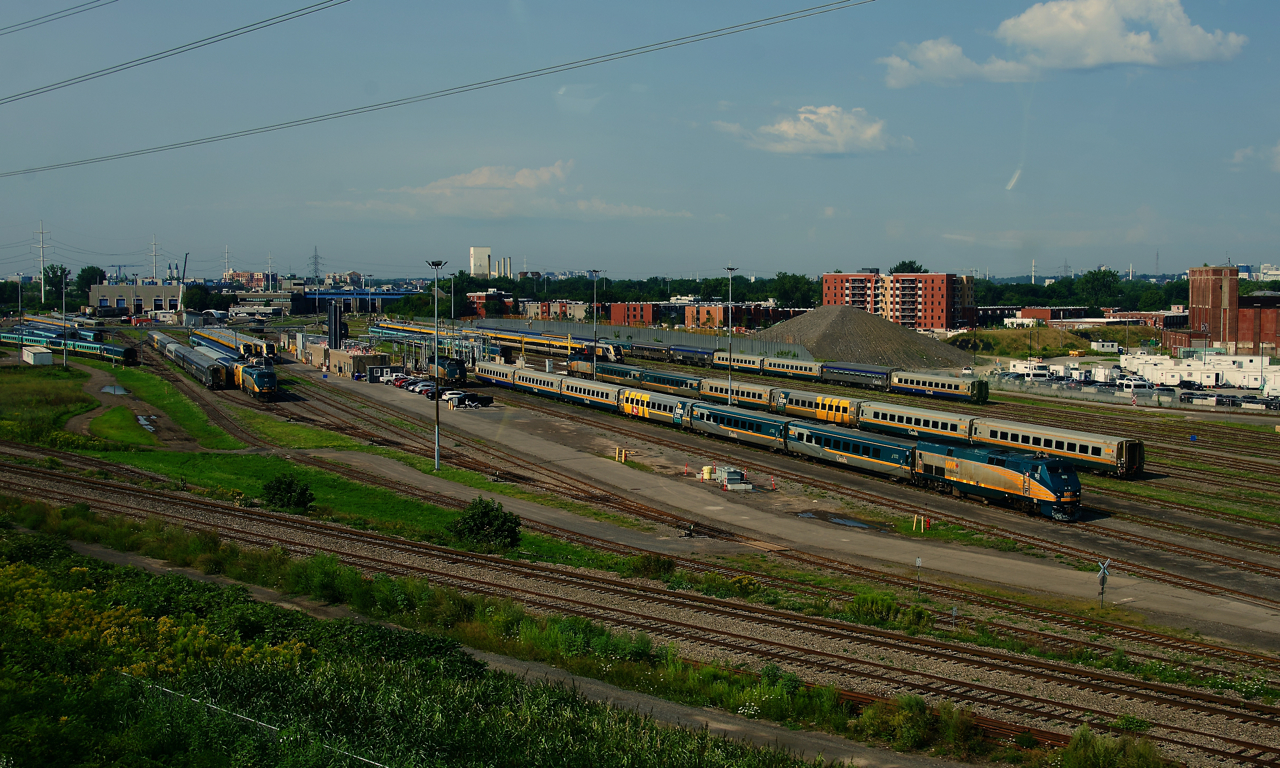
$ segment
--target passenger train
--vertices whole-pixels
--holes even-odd
[[[138,354],[135,348],[81,339],[74,330],[57,331],[19,326],[0,333],[0,342],[22,346],[42,346],[55,351],[62,351],[65,347],[67,354],[103,360],[122,365],[138,365]]]
[[[762,409],[749,409],[605,381],[592,380],[493,363],[482,363],[476,367],[475,378],[490,384],[687,429],[880,474],[959,495],[969,495],[1011,503],[1018,508],[1067,522],[1079,515],[1080,481],[1070,464],[1052,456],[1027,454],[999,448],[912,440],[893,435],[868,432],[837,423],[820,423]]]
[[[247,358],[262,358],[268,361],[275,361],[277,357],[276,343],[245,334],[221,328],[197,328],[192,330],[192,342],[199,344],[214,345],[232,353]]]
[[[274,398],[277,390],[276,374],[270,360],[258,357],[245,358],[234,356],[221,345],[204,344],[196,347],[189,347],[158,331],[150,331],[147,335],[149,342],[160,352],[209,389],[240,389],[256,399],[267,401]]]
[[[730,381],[648,369],[630,365],[597,363],[595,380],[747,408],[912,438],[938,440],[1056,456],[1083,468],[1126,478],[1141,475],[1145,462],[1143,441],[936,411],[910,406],[884,403],[852,397],[734,380],[730,399]],[[569,363],[569,375],[591,379],[591,361],[572,358]],[[902,373],[905,382],[917,381],[914,374]]]

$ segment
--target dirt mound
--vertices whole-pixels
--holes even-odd
[[[761,340],[802,344],[818,360],[854,362],[919,370],[958,367],[971,364],[971,354],[862,310],[846,306],[823,306],[761,332],[755,337]]]

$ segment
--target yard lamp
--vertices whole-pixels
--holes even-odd
[[[593,328],[592,353],[592,376],[593,380],[597,380],[596,371],[596,358],[598,343],[598,333],[597,329],[598,321],[598,306],[596,288],[597,280],[601,270],[589,270],[593,281],[593,302],[592,306]]]
[[[733,368],[732,346],[733,336],[732,313],[732,298],[733,274],[740,269],[729,266],[725,268],[729,275],[728,306],[728,329],[729,333],[728,352],[729,358],[728,391],[728,404],[732,407],[733,389],[733,380],[732,376]]]
[[[438,286],[440,269],[448,262],[440,260],[434,260],[426,262],[435,271],[435,280],[433,284],[433,301],[435,321],[433,336],[433,359],[435,387],[435,439],[434,468],[438,473],[440,466],[440,384],[439,373],[440,367],[438,359],[439,316],[438,305],[439,290]]]

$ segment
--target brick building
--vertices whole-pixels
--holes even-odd
[[[1190,294],[1188,327],[1194,331],[1207,332],[1212,341],[1226,343],[1238,339],[1238,269],[1234,267],[1201,267],[1188,270]]]
[[[1176,307],[1168,311],[1109,311],[1105,313],[1105,319],[1109,321],[1119,320],[1163,330],[1186,329],[1189,324],[1189,313],[1181,307]]]
[[[1080,319],[1085,317],[1089,308],[1083,307],[1024,307],[1016,315],[1020,318],[1038,320],[1047,323],[1058,320]]]
[[[732,321],[735,328],[756,328],[772,325],[802,314],[809,310],[803,309],[781,308],[765,303],[733,304]],[[728,305],[723,303],[699,303],[683,306],[685,326],[691,328],[725,328],[728,324]]]
[[[685,319],[685,305],[668,302],[618,302],[610,305],[609,310],[610,323],[614,325],[641,326],[649,326],[670,321],[676,323],[683,323]]]
[[[873,269],[859,273],[832,273],[823,275],[823,304],[853,306],[906,327],[921,329],[950,329],[973,325],[977,318],[972,277],[946,273],[893,274],[883,275]]]
[[[1263,351],[1258,344],[1268,344],[1275,345],[1280,342],[1278,338],[1278,321],[1280,321],[1280,296],[1255,295],[1238,298],[1238,320],[1237,355],[1243,348],[1259,354]]]

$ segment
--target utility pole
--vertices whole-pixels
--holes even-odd
[[[268,254],[267,276],[268,284],[268,291],[274,291],[274,277],[271,251]]]
[[[43,222],[41,219],[40,224],[40,229],[37,233],[40,237],[40,241],[38,246],[39,250],[40,271],[41,291],[41,304],[45,303],[45,252],[44,235],[49,233],[43,229]]]
[[[439,271],[447,262],[439,260],[435,260],[426,262],[435,272],[435,280],[433,284],[433,303],[435,310],[435,325],[433,335],[433,361],[435,388],[435,452],[434,463],[435,471],[439,472],[440,464],[440,433],[439,428],[440,422],[439,407],[441,391],[439,374],[440,366],[438,359],[439,320],[438,302],[439,292],[438,287]]]
[[[157,256],[155,235],[153,234],[152,246],[153,266],[153,283],[156,282],[157,276]]]
[[[728,393],[728,404],[732,407],[733,389],[733,381],[732,377],[733,369],[732,343],[733,337],[732,312],[732,290],[734,273],[739,270],[730,265],[724,269],[729,273],[728,308],[728,330],[729,334],[728,351],[729,356]]]
[[[230,273],[229,262],[229,246],[224,246],[224,283],[227,279],[227,275]]]
[[[593,280],[593,302],[592,306],[593,328],[592,351],[592,376],[593,380],[597,380],[596,369],[596,359],[598,344],[598,308],[596,288],[596,282],[600,274],[600,270],[589,270]]]
[[[63,365],[64,371],[67,367],[67,348],[69,340],[68,335],[69,331],[66,316],[66,286],[68,279],[68,273],[62,273],[62,313],[63,341],[62,345],[63,357]]]

